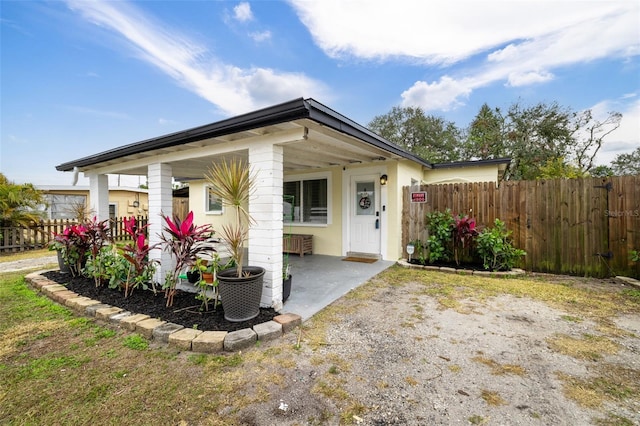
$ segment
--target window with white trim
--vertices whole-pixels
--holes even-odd
[[[328,208],[329,204],[328,187],[328,178],[322,176],[322,178],[286,180],[283,184],[284,203],[283,208],[285,222],[309,224],[328,224]]]
[[[223,212],[222,200],[214,195],[212,193],[210,190],[211,186],[207,185],[205,187],[205,213],[210,214],[222,214]]]

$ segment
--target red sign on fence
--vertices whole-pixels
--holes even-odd
[[[427,193],[425,192],[411,192],[411,202],[414,203],[425,203],[427,200]]]

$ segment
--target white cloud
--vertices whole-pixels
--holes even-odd
[[[460,98],[467,98],[474,84],[472,82],[455,80],[447,76],[443,76],[438,82],[428,83],[421,81],[416,82],[411,88],[402,93],[402,106],[421,106],[425,111],[434,110],[438,110],[447,111],[463,103]]]
[[[631,102],[615,101],[603,101],[591,107],[593,113],[596,118],[603,119],[609,111],[617,111],[623,114],[620,127],[607,136],[601,150],[598,154],[597,159],[598,164],[609,164],[618,154],[625,153],[629,153],[640,146],[640,99]],[[630,97],[625,96],[621,100],[629,101]]]
[[[241,22],[247,22],[253,20],[253,15],[251,9],[250,4],[246,2],[241,2],[233,8],[234,12],[234,18]]]
[[[266,30],[267,31],[255,32],[249,33],[249,35],[254,41],[258,42],[262,42],[271,39],[272,35],[270,31]]]
[[[550,73],[546,71],[539,71],[517,72],[518,71],[508,74],[508,81],[507,85],[514,87],[529,85],[536,83],[542,83],[551,80],[554,76]]]
[[[387,60],[400,58],[415,64],[435,64],[445,67],[474,58],[474,64],[443,77],[438,81],[417,81],[402,94],[403,103],[430,109],[451,109],[460,104],[474,89],[498,82],[511,86],[518,86],[543,83],[554,78],[554,69],[604,58],[622,58],[640,54],[640,34],[638,26],[640,3],[631,1],[496,1],[470,2],[401,0],[382,2],[326,0],[318,2],[290,0],[300,19],[307,27],[317,45],[329,56],[344,59]]]
[[[632,14],[638,10],[638,6],[629,1],[573,1],[569,2],[533,1],[493,1],[471,2],[404,0],[385,2],[326,0],[319,2],[310,2],[306,0],[290,0],[300,19],[308,28],[317,44],[329,55],[335,57],[352,55],[361,58],[375,59],[400,56],[422,59],[429,62],[447,63],[456,62],[475,54],[518,40],[534,39],[573,26],[587,27],[589,22],[611,15]],[[595,27],[589,32],[606,32],[607,28]]]
[[[223,62],[209,53],[205,47],[186,37],[178,31],[170,30],[165,23],[157,23],[133,5],[125,2],[90,2],[79,0],[67,0],[70,8],[79,13],[90,22],[114,32],[128,41],[130,47],[144,60],[160,69],[184,87],[214,104],[226,114],[234,115],[301,96],[318,96],[324,98],[328,97],[328,89],[321,83],[302,74],[281,72],[272,69],[258,68],[242,69]],[[235,8],[236,16],[248,17],[247,10],[243,2]],[[259,80],[264,87],[256,84]]]

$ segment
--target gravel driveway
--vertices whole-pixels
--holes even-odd
[[[613,319],[593,318],[588,311],[582,315],[556,308],[531,298],[506,294],[495,294],[488,297],[462,297],[448,308],[423,280],[390,287],[384,282],[395,274],[389,271],[376,278],[381,283],[368,285],[357,294],[343,298],[309,322],[301,334],[285,336],[281,347],[290,347],[300,342],[300,349],[291,355],[291,365],[278,371],[285,376],[280,385],[274,387],[269,402],[250,406],[239,412],[244,425],[351,424],[374,425],[454,425],[458,424],[535,425],[640,424],[640,320],[638,306],[629,308],[634,312],[617,315]],[[631,383],[610,384],[620,387],[618,399],[605,395],[602,403],[577,402],[567,394],[584,388],[588,395],[590,383],[601,383],[596,378],[620,368],[626,369],[622,376],[612,376],[611,381],[623,377]],[[593,353],[572,353],[562,350],[562,342],[585,342],[588,348],[591,337],[595,343],[610,342],[615,351],[594,346]],[[609,281],[589,280],[590,291],[615,294],[621,290]],[[565,278],[572,285],[583,285],[584,279]],[[436,281],[445,275],[432,273],[427,277]],[[491,280],[492,285],[498,286],[509,281]],[[465,277],[448,278],[464,283]],[[342,419],[335,418],[336,412],[342,412]],[[610,391],[595,388],[594,393]],[[317,327],[326,331],[318,334]]]

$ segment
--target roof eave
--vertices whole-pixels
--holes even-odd
[[[507,165],[511,162],[511,158],[506,157],[502,158],[479,160],[463,161],[443,163],[436,163],[432,165],[434,170],[435,169],[451,168],[464,167],[476,166],[497,165]]]
[[[311,119],[321,124],[364,141],[371,145],[396,155],[416,162],[427,168],[432,168],[432,164],[421,158],[382,138],[369,130],[331,109],[311,99],[298,98],[287,102],[206,125],[137,142],[65,163],[56,166],[57,171],[70,171],[117,159],[126,156],[221,136],[285,122],[307,118]]]

